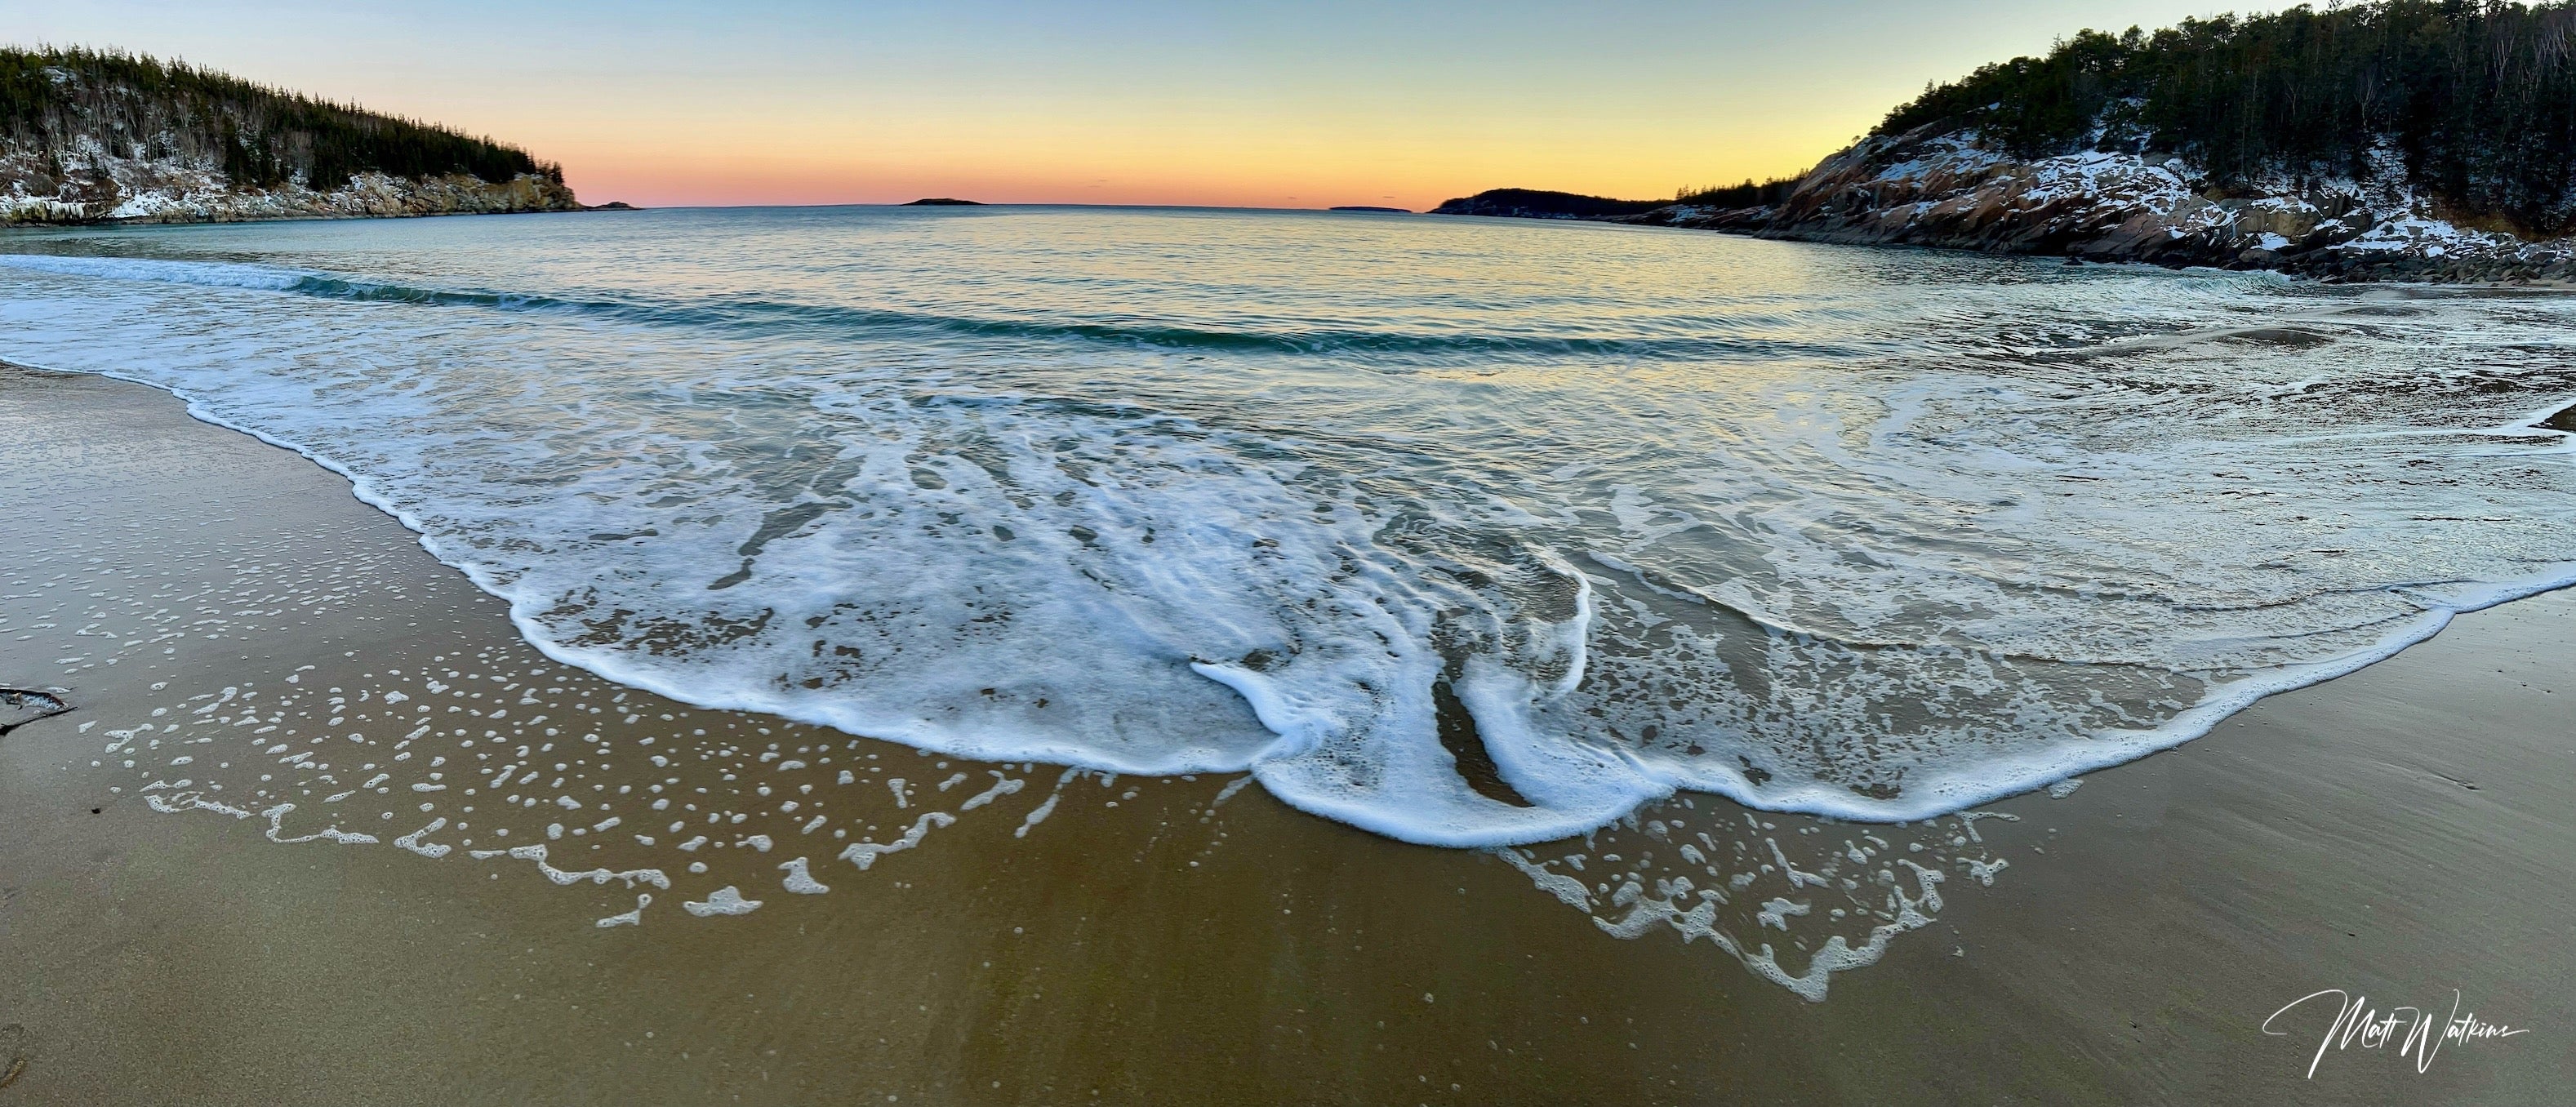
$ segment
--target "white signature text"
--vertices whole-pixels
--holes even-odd
[[[2461,1013],[2461,995],[2456,989],[2449,1014],[2438,1019],[2431,1010],[2402,1005],[2382,1011],[2369,1005],[2365,996],[2350,994],[2341,989],[2326,989],[2301,997],[2273,1013],[2261,1026],[2265,1035],[2286,1036],[2292,1031],[2274,1027],[2295,1010],[2306,1007],[2320,1015],[2324,1009],[2320,1001],[2332,996],[2336,1006],[2332,1021],[2327,1024],[2306,1076],[2312,1079],[2326,1052],[2356,1047],[2375,1051],[2395,1045],[2400,1058],[2411,1058],[2419,1074],[2428,1070],[2444,1045],[2518,1036],[2530,1031],[2481,1020],[2474,1012]]]

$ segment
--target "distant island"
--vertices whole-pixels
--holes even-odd
[[[1410,209],[1395,207],[1359,205],[1344,205],[1329,208],[1330,211],[1405,214],[1414,214]]]
[[[955,198],[938,197],[918,199],[899,206],[984,206],[982,202]]]
[[[0,225],[120,222],[193,222],[582,210],[557,165],[541,162],[520,148],[424,123],[272,89],[208,70],[115,51],[0,48]]]
[[[1450,199],[1434,208],[1430,214],[1529,218],[1605,220],[1645,214],[1671,205],[1675,201],[1625,200],[1555,191],[1514,188],[1493,189],[1470,197]]]
[[[2302,7],[2267,16],[2194,19],[2155,33],[2083,31],[2045,56],[1990,65],[1897,108],[1871,133],[1799,178],[1682,191],[1671,201],[1630,201],[1507,188],[1444,202],[1434,214],[1583,219],[1721,230],[1784,239],[1939,247],[2165,265],[2272,269],[2336,280],[2576,280],[2576,53],[2567,49],[2576,3],[2523,6],[2384,0],[2319,11]]]

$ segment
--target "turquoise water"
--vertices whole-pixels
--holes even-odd
[[[1155,774],[1242,770],[1297,807],[1408,840],[1459,846],[1542,840],[1598,827],[1677,789],[1856,819],[1920,819],[2183,742],[2259,695],[2346,672],[2433,633],[2453,614],[2576,578],[2570,436],[2535,423],[2576,398],[2576,301],[2554,294],[2322,287],[2267,277],[1789,244],[1647,228],[1351,214],[1077,208],[711,210],[14,233],[0,244],[0,358],[141,380],[332,467],[513,610],[523,634],[554,657],[697,704],[765,710],[953,754]]]

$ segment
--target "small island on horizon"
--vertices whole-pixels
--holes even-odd
[[[985,206],[983,202],[965,199],[942,197],[933,197],[914,200],[898,206]]]

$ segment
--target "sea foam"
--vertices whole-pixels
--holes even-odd
[[[862,212],[794,238],[755,213],[696,217],[635,241],[546,221],[61,236],[62,254],[0,256],[0,357],[167,387],[197,414],[313,456],[499,597],[530,641],[558,659],[695,704],[764,711],[960,756],[1149,774],[1247,771],[1289,804],[1411,842],[1483,847],[1579,835],[1677,790],[1856,820],[1919,820],[2185,742],[2261,695],[2346,673],[2436,632],[2452,614],[2576,580],[2568,435],[2530,425],[2576,392],[2559,300],[2334,291],[2239,275],[2085,271],[1673,235],[1538,236],[1519,228],[1338,229],[1288,218],[1072,214],[934,225]],[[924,815],[897,838],[846,851],[861,866],[943,826]],[[2252,348],[2234,336],[2291,324],[2323,342]]]

